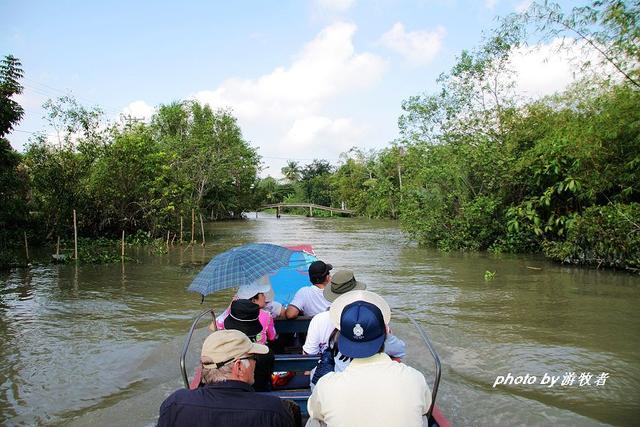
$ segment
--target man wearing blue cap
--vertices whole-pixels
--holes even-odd
[[[335,300],[330,309],[331,318],[340,332],[338,339],[338,346],[342,354],[354,359],[343,372],[330,372],[319,380],[308,402],[310,424],[320,421],[331,427],[346,426],[350,427],[367,426],[422,426],[431,401],[431,394],[424,377],[420,372],[402,363],[396,362],[384,353],[384,343],[387,333],[387,326],[390,320],[390,308],[384,299],[375,293],[364,290],[347,292]]]

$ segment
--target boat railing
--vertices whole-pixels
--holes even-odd
[[[216,323],[215,321],[216,317],[213,309],[207,309],[200,313],[195,317],[185,341],[181,354],[180,359],[180,367],[183,379],[185,386],[185,388],[189,389],[189,381],[186,368],[186,357],[192,337],[197,325],[202,318],[208,314],[211,314],[213,321],[212,323],[215,328]]]
[[[435,403],[439,385],[441,376],[441,364],[439,356],[431,342],[427,334],[411,315],[403,311],[396,308],[392,308],[392,312],[395,314],[400,314],[406,318],[417,329],[418,333],[434,359],[435,367],[435,377],[432,389],[432,397],[430,406],[427,415],[431,416]]]
[[[415,320],[411,315],[397,308],[392,308],[392,312],[404,316],[415,328],[434,359],[435,369],[435,377],[432,389],[432,397],[430,406],[427,415],[431,416],[435,404],[441,376],[441,364],[439,356],[425,331]],[[189,381],[186,368],[186,357],[192,337],[197,325],[204,316],[211,314],[213,321],[213,325],[215,325],[215,313],[213,309],[208,309],[201,312],[195,317],[185,341],[180,358],[180,367],[185,387],[189,389]]]

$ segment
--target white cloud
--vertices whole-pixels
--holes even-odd
[[[358,124],[350,117],[335,118],[326,110],[329,103],[337,102],[378,83],[387,69],[387,63],[379,56],[366,52],[356,52],[352,39],[356,31],[356,26],[349,23],[338,22],[323,29],[316,37],[301,48],[290,64],[277,67],[269,73],[252,79],[230,78],[224,81],[216,88],[195,93],[192,98],[216,108],[231,108],[238,119],[245,135],[254,145],[260,146],[260,153],[266,156],[298,159],[317,158],[337,159],[340,152],[359,142],[368,128]],[[271,168],[267,172],[273,175],[279,175],[280,163],[272,160],[266,159]]]
[[[486,7],[489,9],[494,9],[496,5],[498,2],[498,0],[484,0],[485,7]]]
[[[284,150],[294,147],[302,152],[311,153],[316,157],[336,157],[336,155],[349,149],[364,135],[367,129],[364,126],[356,124],[351,118],[341,118],[333,119],[322,116],[309,116],[295,120],[283,140],[280,148]]]
[[[594,52],[586,49],[584,43],[571,44],[571,41],[557,38],[546,44],[541,44],[529,47],[522,47],[513,51],[510,58],[510,66],[516,73],[516,90],[523,95],[534,97],[548,95],[561,90],[584,75],[572,61],[579,57],[581,61],[589,59],[595,64],[599,59]],[[560,49],[564,43],[565,49]],[[599,68],[602,72],[606,70]]]
[[[48,98],[47,96],[37,92],[28,87],[26,87],[22,93],[13,96],[13,100],[16,102],[26,110],[39,110]]]
[[[133,118],[143,119],[147,121],[151,118],[155,111],[154,107],[151,106],[144,101],[139,100],[130,103],[122,110],[122,114],[126,116],[130,116]]]
[[[351,40],[356,28],[354,24],[338,23],[323,29],[317,37],[306,45],[288,68],[278,67],[269,74],[253,79],[230,78],[222,83],[217,89],[197,92],[193,97],[214,107],[231,106],[239,118],[255,119],[267,116],[288,117],[297,117],[317,110],[324,102],[342,92],[370,86],[380,79],[386,68],[386,64],[381,58],[369,53],[356,54]]]
[[[521,13],[525,12],[531,5],[533,2],[533,0],[523,0],[515,6],[515,8],[516,12]]]
[[[344,12],[348,10],[352,7],[356,0],[315,0],[316,5],[320,8],[328,11],[335,12]]]
[[[442,48],[442,41],[446,32],[444,28],[440,26],[432,31],[421,30],[412,32],[406,32],[403,24],[399,22],[394,24],[390,30],[383,34],[380,40],[381,44],[390,49],[398,53],[410,62],[416,64],[427,64],[432,61]]]

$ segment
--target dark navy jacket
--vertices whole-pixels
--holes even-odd
[[[160,408],[160,415],[157,426],[162,427],[174,426],[179,427],[222,426],[227,427],[292,427],[294,424],[292,416],[287,411],[278,397],[265,395],[257,393],[247,384],[242,381],[229,381],[206,385],[194,390],[181,389],[175,392],[164,401]]]

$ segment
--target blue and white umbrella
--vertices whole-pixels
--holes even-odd
[[[234,248],[216,256],[206,265],[194,279],[188,288],[189,291],[198,292],[204,296],[220,290],[249,284],[270,273],[274,272],[282,267],[289,265],[291,257],[298,252],[277,245],[262,243],[253,243]]]

